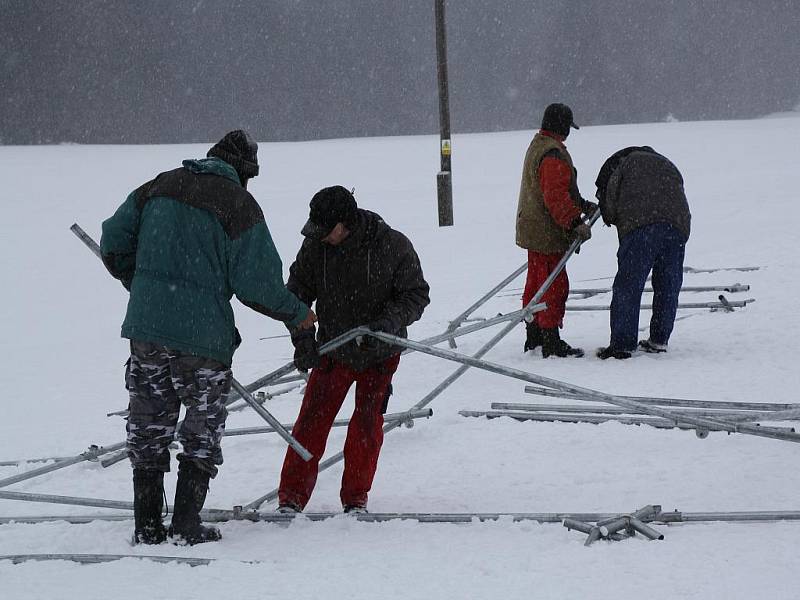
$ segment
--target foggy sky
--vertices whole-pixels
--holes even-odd
[[[431,133],[438,132],[438,117],[433,0],[286,0],[192,1],[0,0],[0,143],[164,143],[212,141],[231,128],[245,127],[262,141]],[[800,0],[685,0],[449,0],[446,8],[453,132],[534,129],[546,104],[560,100],[573,106],[577,123],[586,125],[654,121],[747,118],[800,107]]]

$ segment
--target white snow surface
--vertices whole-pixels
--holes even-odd
[[[220,559],[209,566],[193,567],[132,559],[97,565],[56,562],[0,563],[2,598],[111,598],[118,600],[150,598],[426,598],[796,598],[800,523],[660,525],[665,541],[629,540],[583,547],[585,536],[556,524],[497,522],[465,524],[360,523],[343,516],[320,523],[301,521],[285,526],[239,522],[221,523],[222,542],[191,547],[130,547],[132,521],[0,525],[0,554],[67,553],[152,554]],[[748,283],[752,291],[728,296],[730,300],[754,297],[757,302],[733,313],[682,310],[666,356],[641,355],[627,361],[599,361],[592,352],[608,342],[608,312],[567,313],[563,337],[588,351],[582,360],[542,359],[540,354],[522,354],[522,325],[487,355],[487,360],[610,393],[740,401],[797,402],[797,357],[800,230],[794,216],[800,190],[797,156],[800,119],[584,127],[568,139],[584,197],[593,198],[595,174],[606,157],[623,146],[648,144],[672,159],[683,172],[694,221],[685,264],[697,268],[759,266],[759,271],[687,274],[684,285]],[[651,503],[682,511],[800,510],[796,444],[749,436],[714,433],[703,441],[690,432],[611,424],[597,426],[462,418],[459,409],[488,410],[491,402],[547,402],[523,392],[524,383],[472,369],[431,403],[435,417],[387,434],[370,501],[371,512],[627,512]],[[0,147],[4,217],[0,228],[2,420],[0,424],[0,460],[79,454],[90,444],[109,444],[124,440],[124,420],[105,413],[127,407],[122,368],[129,350],[119,335],[127,294],[67,228],[75,221],[99,240],[100,225],[136,186],[185,159],[204,155],[209,145]],[[415,242],[433,301],[409,335],[418,340],[442,332],[453,318],[526,260],[514,242],[514,222],[522,160],[532,131],[453,136],[455,227],[437,227],[435,179],[439,140],[433,136],[260,144],[261,174],[252,184],[287,270],[298,248],[310,197],[321,187],[336,184],[354,187],[360,206],[373,210]],[[224,439],[225,463],[211,488],[206,507],[227,508],[249,502],[276,487],[286,445],[275,434]],[[131,470],[126,460],[108,469],[89,461],[11,486],[7,490],[131,500]],[[285,333],[283,326],[236,304],[237,323],[245,339],[234,359],[234,375],[246,384],[292,359],[289,339],[258,339]],[[408,409],[458,367],[452,363],[416,353],[402,359],[389,412]],[[608,287],[615,272],[616,231],[597,224],[592,239],[567,266],[573,287]],[[120,511],[0,500],[0,516],[91,514]],[[308,511],[339,511],[340,465],[321,474]],[[519,308],[522,277],[475,314],[484,317]],[[299,390],[270,400],[266,407],[284,422],[294,420],[302,397]],[[459,351],[472,355],[498,330],[493,328],[459,339]],[[253,411],[231,413],[228,428],[263,424]],[[341,450],[344,429],[333,429],[327,455]],[[1,479],[42,465],[0,466]],[[716,300],[717,293],[683,293],[682,301]],[[171,504],[175,470],[166,479]],[[353,406],[348,400],[339,417],[347,418]],[[609,294],[583,303],[609,303]]]

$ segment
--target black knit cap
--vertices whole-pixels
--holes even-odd
[[[352,193],[342,186],[333,186],[322,189],[314,195],[310,203],[310,211],[309,218],[301,231],[303,236],[320,241],[327,236],[337,224],[341,222],[346,225],[351,225],[355,222],[357,213],[357,203]]]
[[[574,124],[572,109],[568,106],[561,103],[553,103],[546,108],[542,119],[541,128],[567,137],[570,132],[570,128],[579,129],[578,125]]]
[[[217,157],[234,167],[241,179],[249,179],[258,175],[259,169],[257,158],[258,145],[244,130],[238,129],[228,133],[208,151],[207,157]]]

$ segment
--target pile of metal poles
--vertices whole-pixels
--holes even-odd
[[[525,386],[525,392],[542,396],[556,397],[574,401],[585,401],[594,403],[590,405],[559,404],[491,403],[492,411],[460,411],[461,416],[494,418],[508,417],[521,421],[580,423],[598,424],[613,421],[630,425],[647,425],[662,429],[676,429],[693,430],[699,438],[705,439],[711,431],[733,432],[729,426],[738,424],[759,427],[763,433],[773,432],[779,434],[775,439],[788,439],[782,434],[795,434],[795,427],[761,424],[800,420],[800,404],[782,403],[761,403],[630,396],[616,396],[616,398],[635,403],[641,407],[653,407],[661,411],[668,410],[671,416],[656,416],[641,409],[598,403],[596,396],[538,386]],[[719,421],[701,426],[691,420],[696,417],[706,418]]]

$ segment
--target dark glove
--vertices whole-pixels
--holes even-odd
[[[294,360],[295,367],[300,371],[304,372],[317,367],[321,364],[321,357],[318,351],[314,328],[299,330],[292,335],[292,341],[295,347]]]
[[[591,238],[591,227],[587,224],[583,222],[579,222],[571,231],[574,237],[582,242],[584,242]]]
[[[394,334],[396,333],[396,329],[390,320],[385,318],[383,319],[378,319],[369,323],[368,323],[367,327],[372,331]]]
[[[582,198],[580,204],[580,209],[582,213],[588,216],[592,216],[599,208],[599,204],[586,200]]]
[[[395,334],[396,332],[390,320],[385,318],[383,319],[377,319],[368,323],[366,326],[370,331],[381,332]],[[385,343],[369,335],[361,336],[361,340],[358,344],[360,349],[369,352],[375,350],[380,344]]]

